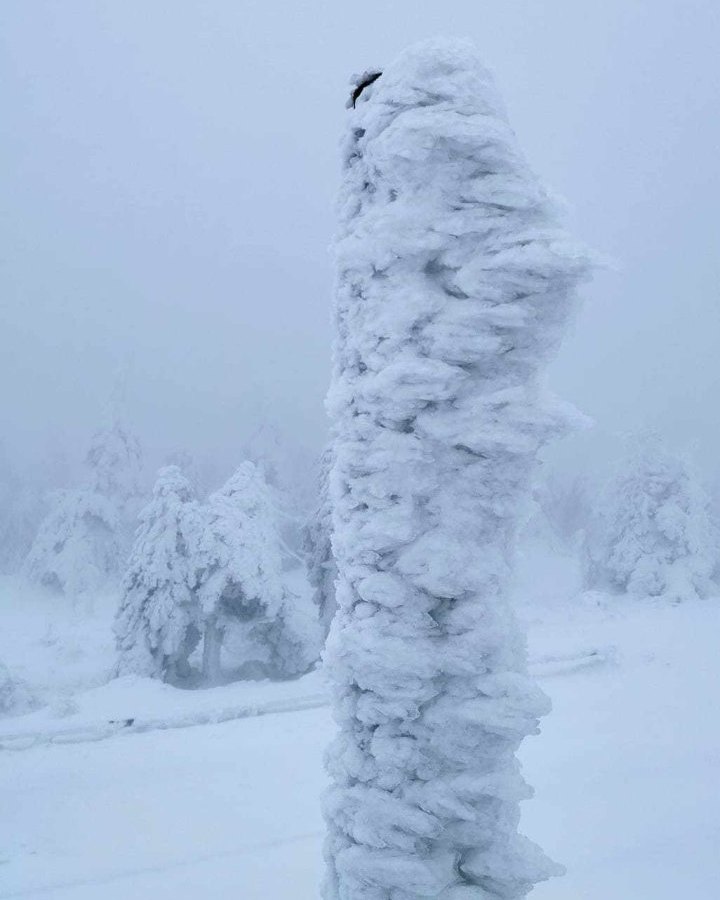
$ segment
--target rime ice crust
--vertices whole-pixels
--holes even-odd
[[[334,373],[327,404],[334,423],[334,549],[339,565],[338,606],[326,652],[340,732],[327,756],[333,785],[326,798],[328,872],[324,892],[326,900],[382,900],[518,898],[558,869],[517,832],[520,800],[530,794],[518,770],[514,751],[548,710],[548,701],[525,673],[524,643],[507,606],[505,594],[516,526],[539,446],[561,427],[565,415],[559,405],[546,399],[537,379],[558,342],[588,262],[556,225],[556,211],[521,156],[490,75],[468,42],[437,41],[410,48],[362,93],[349,116],[338,216]]]

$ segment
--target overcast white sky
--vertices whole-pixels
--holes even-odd
[[[332,273],[327,248],[332,235],[338,144],[350,74],[389,60],[409,42],[441,33],[473,37],[495,70],[514,125],[534,167],[570,203],[575,234],[618,261],[619,269],[598,276],[583,311],[552,372],[552,387],[597,420],[596,447],[614,434],[646,424],[658,426],[678,446],[694,444],[704,464],[715,466],[720,435],[720,177],[720,4],[715,0],[354,0],[179,0],[170,4],[137,0],[4,0],[0,5],[0,325],[1,439],[14,457],[40,456],[49,445],[81,453],[100,415],[118,365],[131,356],[130,407],[144,443],[154,452],[180,445],[236,464],[240,445],[261,414],[278,421],[299,441],[318,448],[324,440],[323,398],[328,378]]]

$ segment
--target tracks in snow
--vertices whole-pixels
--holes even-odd
[[[187,713],[160,718],[139,718],[92,723],[37,732],[0,733],[0,749],[11,750],[24,750],[40,745],[96,742],[118,735],[125,735],[214,724],[247,718],[312,709],[328,705],[328,700],[325,694],[318,693],[299,697],[273,700],[252,704],[246,703],[207,711]]]
[[[302,711],[329,706],[327,694],[318,692],[302,696],[233,705],[211,710],[186,713],[159,718],[155,717],[112,720],[94,723],[87,723],[34,732],[28,731],[0,733],[0,750],[11,750],[20,751],[43,745],[96,742],[119,735],[126,735],[215,724],[247,718]],[[615,647],[585,649],[579,653],[543,656],[530,661],[529,669],[532,675],[540,679],[573,674],[581,670],[600,666],[613,662],[615,658]]]

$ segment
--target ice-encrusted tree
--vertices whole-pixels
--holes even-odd
[[[223,487],[209,497],[205,514],[206,521],[200,551],[202,570],[200,592],[204,624],[203,671],[207,681],[217,681],[221,676],[221,649],[226,643],[227,664],[238,673],[260,673],[275,678],[292,677],[308,670],[317,658],[319,650],[319,632],[314,609],[310,599],[292,594],[283,581],[281,542],[273,496],[261,470],[249,461],[243,463]]]
[[[50,498],[50,509],[41,524],[23,565],[24,574],[32,580],[76,599],[82,596],[86,598],[110,585],[120,576],[129,552],[140,506],[142,456],[138,440],[124,423],[118,404],[113,401],[107,420],[108,424],[94,433],[85,461],[84,479],[78,488],[55,491]]]
[[[0,572],[7,574],[14,574],[20,569],[31,548],[40,524],[47,513],[47,491],[44,487],[29,479],[15,479],[11,476],[6,479],[0,478]]]
[[[711,578],[717,562],[718,533],[711,516],[709,499],[693,470],[686,460],[669,452],[656,435],[646,435],[641,438],[617,474],[608,484],[598,512],[586,536],[586,570],[588,586],[641,597],[663,597],[677,601],[707,596],[711,588]]]
[[[555,471],[540,485],[539,502],[549,523],[566,549],[576,550],[583,532],[587,528],[591,518],[591,483],[586,475],[566,476]]]
[[[303,538],[303,550],[307,560],[308,576],[313,589],[315,602],[324,636],[327,636],[336,609],[335,594],[335,581],[337,577],[337,569],[332,548],[332,511],[329,489],[329,479],[332,466],[332,452],[329,447],[323,453],[320,459],[318,483],[318,498],[316,507],[305,526]]]
[[[129,360],[118,369],[104,415],[103,425],[93,435],[85,460],[88,476],[88,488],[110,499],[122,515],[125,509],[133,516],[137,513],[138,498],[142,497],[142,478],[143,460],[140,442],[128,423],[127,402],[127,382],[130,370]]]
[[[12,711],[15,704],[15,699],[16,691],[15,682],[8,669],[1,660],[0,663],[0,716],[4,715]]]
[[[139,525],[123,583],[123,596],[115,624],[118,655],[117,674],[139,674],[177,683],[191,675],[189,657],[200,641],[203,627],[202,610],[198,593],[203,517],[190,483],[176,465],[160,469],[151,501],[141,512]]]
[[[86,459],[88,474],[88,486],[95,492],[116,501],[117,505],[121,507],[131,504],[141,495],[142,452],[138,439],[120,419],[114,419],[108,427],[100,429],[93,435]]]
[[[90,490],[78,489],[54,491],[50,499],[51,509],[43,520],[23,565],[23,574],[30,580],[51,590],[75,599],[83,597],[87,598],[106,587],[111,579],[117,576],[119,563],[122,553],[118,540],[118,519],[116,510],[107,498]]]
[[[556,209],[522,157],[487,69],[469,42],[439,40],[409,48],[378,77],[369,72],[355,90],[344,149],[344,176],[340,194],[333,382],[327,403],[333,420],[335,462],[331,475],[338,606],[326,649],[339,733],[327,756],[333,785],[326,799],[326,900],[480,900],[520,898],[556,869],[532,843],[518,835],[519,801],[529,795],[514,754],[525,736],[534,733],[549,703],[526,673],[524,642],[507,605],[507,581],[516,529],[540,444],[560,428],[566,411],[546,396],[539,382],[543,367],[557,346],[588,262],[559,229]]]
[[[117,522],[116,528],[119,551],[119,567],[123,565],[130,551],[137,522],[137,516],[143,504],[142,475],[142,450],[138,439],[118,411],[110,417],[108,425],[94,433],[86,458],[87,490],[105,498],[114,510]]]

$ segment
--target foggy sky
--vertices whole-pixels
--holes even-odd
[[[617,265],[597,277],[551,375],[551,387],[596,420],[596,432],[584,444],[599,455],[615,435],[647,424],[657,426],[678,447],[693,445],[702,462],[718,471],[720,360],[719,166],[720,22],[717,0],[545,0],[344,2],[340,0],[179,0],[175,3],[4,0],[0,7],[0,388],[3,444],[19,460],[59,447],[81,455],[102,413],[118,367],[130,359],[129,410],[150,456],[181,447],[237,465],[242,442],[262,417],[279,422],[297,441],[318,449],[325,440],[324,394],[328,383],[332,270],[328,249],[350,74],[388,61],[410,42],[440,33],[474,38],[495,71],[515,129],[534,169],[570,204],[572,230]]]

